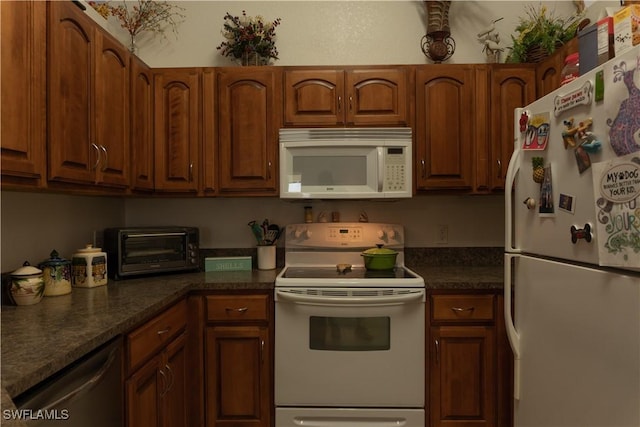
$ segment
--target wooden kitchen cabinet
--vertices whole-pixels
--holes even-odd
[[[155,125],[154,129],[155,147],[155,169],[154,174],[155,190],[159,192],[191,193],[195,195],[199,189],[200,170],[201,128],[201,70],[197,68],[165,68],[163,69],[154,69],[154,111]]]
[[[514,109],[523,107],[536,100],[535,69],[527,64],[512,65],[494,64],[489,67],[489,105],[485,111],[490,111],[490,119],[489,138],[484,140],[489,142],[488,171],[488,186],[490,191],[504,190],[507,168],[514,149],[514,127],[517,122],[514,116]]]
[[[416,68],[416,92],[415,149],[414,170],[417,190],[473,190],[473,168],[472,159],[475,151],[475,122],[476,112],[473,107],[475,94],[475,70],[473,65],[441,65],[435,66],[421,66]]]
[[[205,296],[206,316],[205,339],[206,427],[235,427],[244,426],[271,427],[273,418],[272,333],[271,329],[273,303],[269,294],[255,294],[211,295]]]
[[[0,85],[1,97],[0,151],[2,180],[2,189],[17,186],[46,187],[46,72],[46,32],[47,6],[45,2],[44,1],[0,2],[0,73],[1,81]]]
[[[154,190],[154,131],[153,126],[154,122],[153,111],[154,106],[153,73],[151,69],[137,57],[131,56],[131,75],[131,137],[130,141],[131,147],[131,190],[136,191],[149,192]]]
[[[544,60],[536,64],[536,97],[540,98],[560,87],[561,77],[561,73],[564,66],[564,59],[570,54],[579,51],[578,38],[575,37],[557,50],[551,55]]]
[[[327,68],[293,67],[284,70],[284,127],[308,126],[408,126],[410,122],[410,98],[413,69],[409,67],[399,66],[394,68],[384,67],[352,67],[336,69]]]
[[[187,300],[182,300],[127,335],[126,341],[128,377],[125,382],[126,398],[126,417],[128,427],[185,427],[189,426],[187,409],[190,405],[192,384],[188,381],[189,354],[187,350]]]
[[[430,427],[444,426],[453,427],[482,426],[509,426],[510,409],[511,389],[507,388],[509,366],[498,365],[499,361],[504,363],[508,357],[503,346],[506,342],[502,315],[501,299],[491,291],[431,291],[429,297],[430,302],[427,317],[429,336],[427,340],[427,387],[429,422]]]
[[[80,184],[95,184],[123,189],[129,187],[129,52],[115,39],[99,27],[73,2],[48,2],[49,13],[48,62],[48,150],[49,158],[48,181]]]
[[[275,67],[255,67],[239,68],[221,68],[217,73],[217,80],[214,86],[217,91],[217,121],[218,133],[217,144],[218,148],[217,179],[219,195],[266,196],[278,195],[278,134],[281,121],[282,95],[281,70]]]

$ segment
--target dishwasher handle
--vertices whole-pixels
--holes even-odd
[[[115,346],[110,349],[109,353],[105,361],[99,369],[86,381],[80,385],[59,398],[47,404],[42,408],[45,412],[56,408],[62,407],[64,403],[69,401],[74,398],[90,391],[97,384],[102,380],[116,359],[120,350],[119,346]]]

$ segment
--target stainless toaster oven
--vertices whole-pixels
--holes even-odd
[[[199,230],[194,227],[185,227],[164,226],[160,227],[108,228],[104,230],[104,248],[107,253],[108,271],[109,275],[115,279],[148,274],[197,270],[199,266]]]

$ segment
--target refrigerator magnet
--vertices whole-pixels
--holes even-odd
[[[586,171],[591,165],[591,160],[589,154],[582,146],[578,146],[574,151],[577,165],[580,174]]]
[[[560,210],[573,214],[575,213],[575,207],[574,196],[562,193],[561,193],[559,198],[558,207]]]
[[[591,104],[593,96],[592,95],[592,90],[593,86],[591,82],[587,80],[583,85],[583,86],[576,90],[563,95],[556,96],[554,100],[554,115],[557,117],[564,112],[581,105],[587,105]]]
[[[554,214],[553,190],[552,185],[551,166],[544,167],[544,179],[541,185],[540,201],[539,206],[539,214],[543,214],[548,215]]]
[[[537,114],[530,117],[528,121],[527,128],[522,148],[525,150],[545,150],[549,139],[550,127],[549,123],[550,121],[550,113],[546,112],[546,113]]]

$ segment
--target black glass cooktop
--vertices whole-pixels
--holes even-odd
[[[339,272],[337,267],[287,267],[282,276],[284,278],[303,278],[312,279],[316,278],[323,279],[365,279],[369,278],[376,279],[384,278],[395,279],[414,279],[418,277],[401,267],[397,267],[391,270],[368,270],[362,267],[354,267],[343,272]]]

